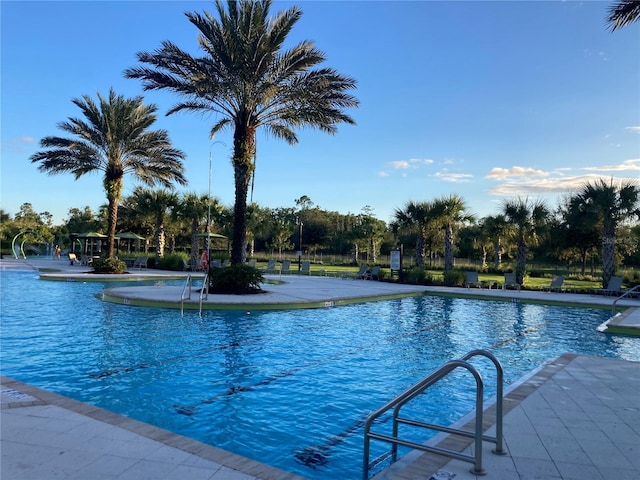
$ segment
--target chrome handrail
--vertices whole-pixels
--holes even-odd
[[[637,290],[639,290],[640,292],[640,285],[637,285],[630,289],[625,291],[621,296],[616,298],[613,303],[612,306],[612,310],[611,317],[614,317],[616,314],[616,303],[620,300],[624,298],[626,296]]]
[[[188,293],[188,297],[187,297],[190,301],[191,297],[191,290],[192,278],[191,274],[189,274],[186,279],[185,284],[181,293],[181,316],[183,316],[184,312],[184,311],[185,289]]]
[[[199,302],[199,315],[201,315],[202,311],[203,297],[208,300],[208,273],[206,273],[203,282],[203,284],[200,291]]]
[[[423,451],[435,453],[474,464],[470,472],[478,475],[483,474],[482,461],[482,441],[489,441],[495,443],[497,447],[492,451],[497,454],[504,454],[502,430],[503,402],[503,367],[493,354],[483,350],[473,350],[460,359],[447,362],[438,369],[385,405],[368,416],[364,428],[363,480],[368,480],[370,467],[391,456],[392,463],[397,460],[397,446],[401,445]],[[406,403],[424,392],[428,388],[458,368],[464,368],[472,374],[476,382],[475,430],[471,432],[444,426],[426,423],[399,416],[400,410]],[[467,455],[459,452],[438,447],[421,444],[398,438],[398,424],[405,424],[458,435],[474,439],[474,455]],[[496,368],[496,438],[483,434],[483,400],[484,384],[481,376],[475,367],[466,361],[471,358],[478,355],[488,357]],[[383,414],[393,408],[393,418],[392,435],[387,435],[371,432],[372,423]],[[370,439],[375,439],[392,444],[391,451],[384,454],[370,462]]]

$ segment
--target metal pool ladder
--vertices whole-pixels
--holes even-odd
[[[187,277],[181,293],[181,316],[185,315],[184,314],[184,302],[185,298],[191,300],[191,291],[193,279],[190,273]],[[208,284],[208,273],[204,276],[202,288],[200,289],[199,300],[199,314],[202,315],[202,307],[203,299],[208,299],[208,288],[206,288]]]
[[[390,457],[392,462],[397,461],[398,445],[433,453],[468,462],[473,464],[471,472],[477,475],[486,473],[482,467],[482,441],[494,442],[496,446],[493,452],[501,455],[506,453],[503,448],[503,369],[501,364],[493,354],[484,350],[473,350],[457,360],[452,360],[446,363],[419,382],[379,409],[369,415],[364,425],[364,443],[363,480],[369,480],[369,472],[371,468]],[[399,416],[403,406],[458,368],[466,369],[475,378],[476,386],[475,427],[473,432],[424,422]],[[448,433],[474,439],[474,455],[467,455],[456,451],[414,442],[399,437],[399,424],[404,424]],[[491,360],[496,369],[496,437],[491,437],[483,434],[483,402],[484,382],[478,370],[466,360],[476,356],[483,356]],[[392,435],[372,432],[371,428],[375,421],[392,408],[393,414]],[[390,443],[392,449],[370,462],[370,443],[372,439]]]

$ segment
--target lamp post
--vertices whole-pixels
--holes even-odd
[[[301,270],[301,264],[302,248],[302,244],[303,222],[298,218],[297,217],[297,222],[299,229],[299,248],[297,253],[298,257],[298,273],[300,276]]]
[[[222,141],[216,141],[211,144],[209,154],[209,165],[208,180],[207,213],[206,233],[207,235],[206,239],[207,245],[207,274],[209,269],[211,255],[210,254],[210,233],[211,211],[211,188],[212,166],[212,149],[215,144],[221,144],[226,147],[226,144]]]

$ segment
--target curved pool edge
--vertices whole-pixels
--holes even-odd
[[[312,299],[300,297],[295,299],[289,298],[284,298],[276,293],[269,292],[265,294],[247,295],[224,295],[210,294],[207,299],[203,299],[201,306],[198,292],[192,292],[192,298],[181,301],[180,297],[183,287],[157,286],[151,287],[119,287],[106,289],[98,296],[102,301],[130,306],[196,310],[229,310],[282,310],[328,308],[359,303],[399,299],[423,295],[423,291],[417,291],[337,297],[333,296],[319,299]],[[271,295],[269,301],[259,301],[265,296]],[[164,299],[157,298],[164,295]],[[173,300],[166,300],[169,296]]]

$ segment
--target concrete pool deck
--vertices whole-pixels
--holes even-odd
[[[301,477],[122,416],[1,376],[2,394],[0,433],[1,463],[0,477],[17,480],[52,479],[131,480],[160,479],[255,480],[259,479],[294,480]],[[500,457],[487,453],[484,457],[485,479],[640,479],[640,363],[613,359],[565,354],[524,378],[505,395],[505,442],[509,455]],[[269,286],[274,296],[286,303],[322,303],[345,299],[363,301],[394,295],[413,295],[421,293],[502,298],[507,301],[529,301],[610,307],[614,298],[591,295],[433,287],[392,288],[401,286],[379,282],[299,276],[283,277],[285,284]],[[456,461],[448,462],[438,455],[410,455],[383,473],[383,480],[427,480],[438,471],[461,480],[477,478],[469,472],[469,464]],[[69,278],[79,282],[88,275],[77,266],[68,268],[68,261],[2,261],[0,269],[59,269]],[[142,278],[186,277],[187,273],[144,270],[133,274]],[[626,322],[640,326],[640,308],[629,308]],[[155,294],[170,286],[139,287],[156,301]],[[640,306],[639,300],[623,299],[618,305],[629,307]],[[228,296],[246,308],[244,296]]]

